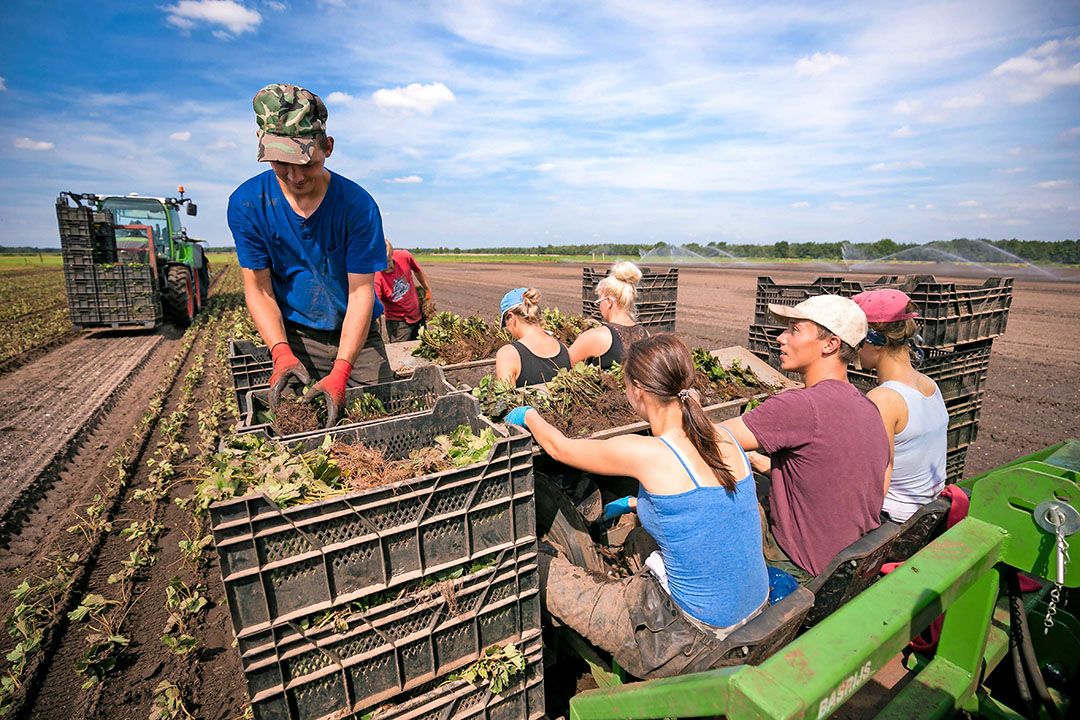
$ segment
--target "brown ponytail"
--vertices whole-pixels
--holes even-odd
[[[637,384],[646,391],[664,400],[679,402],[682,412],[682,427],[688,438],[709,467],[720,485],[730,492],[735,490],[736,480],[721,456],[718,446],[720,438],[715,428],[704,412],[697,391],[692,388],[695,377],[695,369],[688,347],[673,334],[661,333],[630,344],[623,369],[627,380]]]

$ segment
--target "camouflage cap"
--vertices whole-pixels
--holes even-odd
[[[289,84],[270,84],[258,92],[253,99],[253,106],[259,128],[257,132],[259,139],[258,160],[305,164],[310,161],[318,133],[324,133],[328,113],[325,104],[317,95],[301,87]]]

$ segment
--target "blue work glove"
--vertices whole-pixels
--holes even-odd
[[[504,418],[505,423],[516,425],[523,427],[527,427],[525,421],[525,417],[528,411],[534,408],[530,406],[518,406],[509,411]]]
[[[631,504],[631,496],[626,496],[608,503],[604,506],[602,519],[607,523],[623,515],[633,511]]]

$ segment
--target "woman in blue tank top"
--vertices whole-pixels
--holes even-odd
[[[605,517],[636,508],[642,525],[661,548],[648,559],[644,571],[624,581],[595,578],[558,555],[550,560],[541,593],[549,612],[610,653],[636,677],[659,677],[708,668],[715,659],[710,653],[725,636],[757,614],[766,605],[769,589],[768,575],[762,554],[760,519],[753,476],[746,456],[730,436],[719,433],[704,412],[692,387],[696,374],[687,346],[672,334],[660,334],[640,341],[629,347],[624,368],[627,399],[638,415],[649,421],[652,436],[626,435],[603,440],[569,439],[542,418],[536,410],[526,407],[513,409],[506,420],[527,427],[552,459],[595,474],[634,477],[640,482],[639,496],[610,503]]]

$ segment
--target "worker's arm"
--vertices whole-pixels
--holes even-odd
[[[284,390],[292,383],[302,387],[310,384],[311,378],[288,344],[285,333],[282,315],[273,292],[270,271],[266,268],[255,270],[241,268],[246,304],[257,330],[270,351],[273,364],[269,382],[270,388],[269,401],[272,408],[276,407]]]
[[[603,440],[569,438],[548,422],[533,408],[524,413],[524,424],[531,432],[535,440],[553,460],[589,472],[601,475],[639,477],[643,468],[649,467],[650,454],[641,437],[633,435],[618,436]]]
[[[887,495],[891,480],[891,475],[893,467],[896,434],[906,427],[908,416],[906,401],[896,392],[888,388],[876,387],[867,393],[867,397],[875,404],[881,416],[888,441],[889,451],[889,461],[885,472],[884,491]]]
[[[278,343],[286,341],[284,326],[280,308],[274,295],[271,280],[271,271],[267,268],[256,270],[241,268],[241,272],[244,288],[245,302],[256,328],[267,347],[272,348]]]
[[[353,364],[365,344],[370,328],[374,303],[374,274],[348,273],[349,292],[346,313],[343,323],[338,348],[337,359]]]
[[[716,424],[730,432],[736,441],[744,450],[748,452],[756,450],[761,446],[756,437],[747,426],[741,417],[735,417]]]
[[[428,279],[418,263],[414,263],[413,268],[414,275],[425,292],[426,298],[430,300],[433,296]]]
[[[569,353],[572,366],[573,365],[593,357],[599,357],[610,348],[613,339],[608,328],[602,326],[595,328],[591,328],[580,334],[569,347]]]
[[[752,469],[756,472],[764,474],[768,474],[771,470],[771,460],[770,456],[752,450],[747,452],[747,456],[750,462]]]
[[[517,351],[512,345],[508,344],[500,348],[496,353],[495,376],[498,379],[503,380],[514,386],[521,370],[520,356]]]

